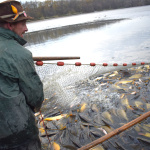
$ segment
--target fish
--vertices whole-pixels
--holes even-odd
[[[107,84],[108,83],[102,83],[99,85],[103,86]]]
[[[144,67],[148,69],[150,69],[150,65],[145,65]]]
[[[90,134],[91,132],[94,136],[98,137],[102,137],[104,134],[102,130],[103,130],[105,129],[100,130],[97,128],[98,129],[94,128],[93,128],[91,129],[90,130]]]
[[[96,128],[102,131],[105,135],[109,133],[105,132],[107,131],[102,128]]]
[[[113,131],[114,129],[111,127],[107,125],[103,126],[100,127],[105,130],[107,133],[107,134]]]
[[[123,118],[128,121],[128,118],[126,113],[124,109],[118,109],[117,111],[118,115],[122,117]]]
[[[88,149],[91,150],[105,150],[101,145],[97,145],[99,146],[96,146],[92,148]]]
[[[52,145],[54,150],[60,150],[60,145],[55,142],[54,141]]]
[[[143,110],[143,106],[142,108],[143,104],[143,103],[139,101],[134,101],[135,106],[138,108]]]
[[[66,129],[66,126],[61,125],[59,129],[59,130],[63,130]]]
[[[138,132],[142,131],[141,130],[139,126],[137,125],[133,128]]]
[[[103,103],[98,103],[94,101],[88,101],[82,102],[83,99],[76,102],[70,107],[64,109],[59,107],[59,103],[57,106],[58,113],[49,112],[44,118],[50,117],[50,120],[59,120],[60,121],[50,121],[44,120],[46,127],[47,134],[51,139],[51,148],[55,150],[64,149],[77,149],[86,144],[96,139],[101,136],[108,134],[117,128],[124,125],[131,120],[141,115],[142,111],[136,108],[144,108],[150,111],[150,106],[148,92],[149,88],[145,86],[145,80],[148,85],[150,79],[146,78],[145,79],[144,75],[149,76],[149,70],[145,74],[146,68],[143,67],[143,73],[139,72],[138,74],[135,67],[134,71],[130,70],[128,75],[121,78],[120,80],[120,72],[118,76],[113,72],[104,77],[100,77],[96,79],[96,85],[92,86],[91,89],[92,93],[85,94],[86,97],[91,98],[95,94],[103,94],[103,92],[106,88],[107,85],[109,85],[108,92],[112,93],[111,89],[118,92],[115,104],[115,106],[111,107],[103,107]],[[131,128],[114,137],[103,143],[90,149],[93,150],[104,150],[105,148],[114,150],[117,149],[138,149],[141,145],[145,148],[141,143],[137,143],[128,136],[133,136],[138,142],[138,138],[146,140],[150,139],[150,123],[148,124],[146,123],[150,121],[150,118],[135,125]],[[40,131],[39,131],[42,138],[45,137],[46,138],[43,126],[42,125]],[[110,98],[109,95],[104,93],[104,98]],[[138,78],[140,73],[143,75],[142,78]],[[55,143],[56,148],[53,148],[53,142],[57,142]],[[77,100],[80,99],[78,92],[77,94]],[[66,118],[64,118],[59,114],[64,114]],[[101,88],[103,84],[106,87]],[[137,79],[135,78],[132,79],[131,77],[137,77]],[[141,87],[141,89],[137,90],[138,87]],[[114,85],[116,88],[112,89]],[[67,89],[70,90],[71,86]],[[138,96],[142,93],[141,97]],[[52,118],[51,116],[56,117],[52,119]],[[136,73],[136,76],[132,75]],[[134,148],[132,147],[135,143]],[[101,85],[101,80],[103,82]],[[117,106],[121,106],[120,108]],[[79,134],[83,132],[83,134]],[[111,79],[110,81],[109,76]],[[60,117],[59,119],[58,114]]]
[[[80,112],[83,112],[85,109],[87,105],[88,104],[84,103],[81,105]]]
[[[63,114],[53,117],[45,118],[44,121],[49,121],[56,120],[60,120],[62,118],[67,116],[67,114]]]
[[[139,127],[150,133],[150,127],[146,126],[148,124],[139,124]]]
[[[129,102],[127,98],[126,98],[121,101],[122,105],[126,105],[127,108],[133,110],[134,110],[129,104]]]
[[[64,148],[70,150],[77,150],[77,148],[73,147],[75,146],[69,145],[63,145]]]
[[[132,80],[121,80],[117,82],[116,81],[115,85],[119,84],[123,84],[132,83],[134,81]]]
[[[150,123],[148,124],[143,124],[146,126],[150,128]]]
[[[150,108],[150,104],[148,103],[145,104],[147,109],[149,110]]]
[[[123,94],[119,97],[122,99],[125,95],[126,94]]]
[[[134,91],[130,93],[130,94],[134,95],[138,92]]]
[[[146,132],[147,133],[137,133],[140,135],[150,138],[150,133]]]
[[[123,88],[115,84],[111,87],[113,87],[117,89],[123,89]]]
[[[102,113],[102,116],[107,119],[113,123],[112,117],[108,111],[106,111]]]
[[[41,112],[38,112],[34,114],[35,116],[36,117],[41,114],[39,113]]]
[[[93,81],[98,81],[102,79],[104,77],[98,77]]]
[[[91,108],[94,112],[99,112],[99,110],[96,104],[93,104]]]
[[[129,79],[138,79],[142,77],[142,74],[137,74],[130,76]]]
[[[116,109],[115,108],[111,108],[107,111],[114,116],[117,116],[116,111]]]
[[[109,75],[109,77],[113,77],[117,75],[116,74],[113,74]]]
[[[39,133],[40,137],[42,137],[46,136],[46,133],[45,128],[41,127],[40,129],[39,127]]]
[[[117,75],[118,75],[118,71],[114,71],[112,75],[111,73],[108,77],[113,77]]]
[[[80,113],[78,114],[80,118],[88,123],[91,123],[92,120],[91,119],[89,116],[89,115],[82,113]]]

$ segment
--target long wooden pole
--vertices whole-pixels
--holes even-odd
[[[136,124],[149,117],[150,117],[150,111],[146,113],[135,119],[119,128],[118,128],[102,137],[84,146],[78,149],[79,150],[87,150],[103,142],[116,135],[131,127]]]
[[[80,59],[80,57],[79,56],[75,56],[73,57],[69,56],[61,57],[62,56],[58,57],[60,56],[55,57],[51,57],[45,56],[46,57],[42,56],[44,57],[33,57],[33,60],[36,61],[40,61],[53,60],[63,60],[76,59]]]

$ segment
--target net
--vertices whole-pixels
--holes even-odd
[[[62,66],[60,66],[55,63],[46,63],[42,66],[40,66],[36,67],[38,73],[44,85],[44,88],[45,98],[52,98],[55,94],[56,100],[57,98],[56,102],[58,102],[65,106],[68,105],[73,105],[73,103],[79,103],[84,100],[91,101],[93,101],[97,99],[102,100],[104,95],[105,98],[106,96],[105,94],[101,95],[101,93],[96,93],[96,91],[100,91],[101,90],[101,86],[99,86],[97,80],[99,80],[104,73],[108,73],[104,76],[109,76],[113,71],[125,69],[133,67],[132,65],[124,66],[121,65],[116,67],[112,65],[104,66],[100,64],[95,66],[91,66],[88,64],[84,64],[80,66],[77,66],[73,64],[66,64]],[[139,66],[139,64],[136,65]],[[108,94],[107,90],[106,91]]]
[[[148,111],[150,111],[150,98],[149,94],[150,90],[150,68],[149,63],[145,64],[145,63],[126,65],[122,65],[114,64],[110,65],[106,64],[79,64],[81,63],[74,64],[52,63],[44,63],[44,66],[36,66],[36,69],[43,83],[44,87],[45,100],[44,101],[41,109],[43,120],[41,122],[41,116],[38,117],[39,123],[40,138],[42,143],[43,149],[52,149],[56,147],[62,149],[77,149],[109,133],[115,129],[118,128]],[[149,127],[150,120],[148,119],[143,121],[120,134],[104,142],[97,147],[100,149],[127,149],[142,148],[147,149],[150,145],[150,141],[149,137],[150,125]],[[45,128],[41,125],[44,121]],[[48,142],[47,135],[50,139],[50,143]],[[47,134],[44,132],[46,127]]]

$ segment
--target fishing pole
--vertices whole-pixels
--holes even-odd
[[[111,132],[96,140],[78,149],[79,150],[90,150],[88,149],[92,148],[97,145],[100,144],[114,136],[121,133],[122,132],[138,123],[147,118],[150,117],[150,111],[149,111],[133,120],[124,125],[119,128],[118,128]]]
[[[33,57],[33,60],[36,61],[40,61],[53,60],[63,60],[76,59],[80,59],[80,57],[78,56],[72,56],[74,57],[70,56],[63,56],[65,57],[59,56],[52,57],[46,56],[42,56],[44,57]]]

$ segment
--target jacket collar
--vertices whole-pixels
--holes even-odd
[[[27,43],[25,40],[12,31],[8,29],[2,28],[0,28],[0,36],[4,37],[8,39],[12,39],[16,40],[19,44],[23,46],[24,45]]]

